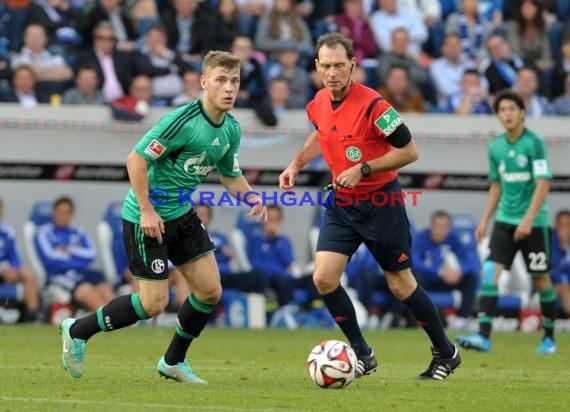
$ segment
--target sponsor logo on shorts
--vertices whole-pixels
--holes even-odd
[[[151,268],[153,272],[159,274],[164,272],[166,266],[164,261],[160,259],[155,259],[151,264]]]
[[[155,139],[153,139],[149,145],[148,145],[144,151],[149,157],[155,160],[159,158],[165,150],[165,146],[164,146],[159,142]]]

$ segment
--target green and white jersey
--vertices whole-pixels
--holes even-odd
[[[496,217],[497,221],[517,226],[522,220],[531,203],[532,198],[536,185],[536,179],[551,179],[552,175],[546,145],[543,138],[525,127],[520,137],[514,142],[510,142],[504,132],[489,143],[489,158],[490,164],[489,181],[500,181],[501,194]],[[533,223],[532,227],[549,227],[549,221],[548,204],[545,200]]]
[[[148,161],[149,195],[156,211],[166,222],[180,217],[192,208],[188,200],[190,191],[194,191],[212,169],[216,168],[221,176],[240,176],[242,172],[239,165],[238,156],[241,134],[239,123],[227,112],[219,125],[212,121],[206,113],[201,100],[196,100],[175,110],[161,118],[153,128],[147,132],[133,149]],[[140,213],[139,204],[131,187],[125,199],[122,212],[123,218],[134,223],[140,223]]]

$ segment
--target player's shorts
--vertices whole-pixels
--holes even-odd
[[[89,283],[93,285],[97,285],[105,281],[103,274],[99,271],[89,270],[82,271],[78,270],[68,270],[67,272],[51,276],[48,280],[48,284],[57,285],[70,292],[73,294],[79,286],[85,283]]]
[[[546,227],[545,228],[533,227],[529,236],[520,241],[515,242],[513,237],[517,226],[501,222],[495,222],[489,246],[490,250],[490,257],[487,259],[500,264],[509,270],[516,254],[520,249],[526,264],[528,273],[535,276],[544,274],[550,271],[550,238],[551,240],[550,228]]]
[[[324,214],[316,249],[318,251],[331,251],[351,256],[363,241],[383,270],[393,272],[409,268],[413,265],[411,248],[412,244],[410,225],[404,205],[395,202],[380,206],[378,201],[374,202],[370,199],[357,202],[346,202],[345,198],[340,198],[332,191]],[[370,193],[384,192],[388,199],[392,199],[391,192],[401,192],[399,181],[395,180]],[[384,197],[377,195],[376,200]]]
[[[123,233],[129,264],[129,268],[135,278],[147,280],[167,280],[169,271],[168,259],[177,267],[193,260],[207,253],[214,251],[215,247],[195,211],[193,209],[184,215],[176,219],[164,223],[165,231],[163,235],[163,243],[159,244],[157,239],[145,235],[139,225],[123,219]]]

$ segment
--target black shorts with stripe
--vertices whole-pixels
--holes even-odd
[[[149,280],[168,280],[168,259],[177,267],[191,261],[207,253],[214,251],[215,247],[208,234],[194,210],[193,209],[184,215],[171,221],[165,222],[165,232],[163,236],[163,243],[159,244],[157,239],[145,235],[139,225],[123,219],[123,233],[129,264],[129,268],[135,278]]]
[[[490,253],[488,260],[504,265],[505,269],[509,270],[516,254],[520,249],[526,264],[528,273],[532,275],[541,275],[550,272],[550,228],[533,227],[529,236],[517,242],[514,239],[514,234],[517,226],[501,222],[495,222],[489,245]]]

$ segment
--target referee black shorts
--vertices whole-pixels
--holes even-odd
[[[399,181],[395,180],[371,193],[384,192],[383,196],[372,196],[371,199],[348,202],[345,197],[340,198],[332,191],[324,214],[316,249],[318,251],[331,251],[351,256],[363,241],[383,270],[393,272],[402,270],[412,267],[412,242],[410,226],[405,207],[398,202],[388,202],[381,206],[372,201],[372,197],[379,199],[391,199],[401,197],[401,190]],[[397,192],[397,196],[392,195]]]
[[[157,239],[145,235],[139,225],[123,219],[123,233],[129,264],[129,268],[135,278],[147,280],[168,280],[168,259],[176,266],[179,266],[196,259],[204,254],[214,251],[215,247],[208,234],[194,210],[193,209],[184,215],[176,219],[164,223],[165,229],[163,236],[163,243],[159,244]]]

